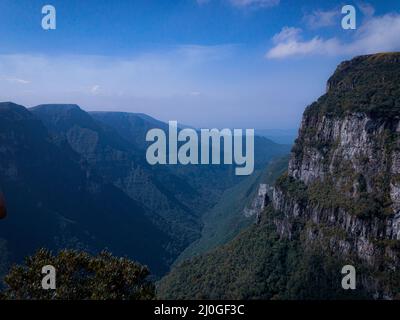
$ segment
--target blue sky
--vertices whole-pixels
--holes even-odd
[[[29,106],[41,103],[77,103],[87,110],[116,110],[147,113],[162,120],[176,120],[199,127],[241,127],[261,129],[270,128],[297,128],[304,108],[324,92],[326,80],[340,61],[359,54],[400,50],[400,1],[316,1],[274,0],[195,0],[75,1],[0,0],[0,100],[9,100]],[[45,31],[41,28],[41,7],[46,4],[52,4],[57,9],[57,30]],[[348,3],[357,7],[357,30],[343,30],[341,26],[341,7]]]

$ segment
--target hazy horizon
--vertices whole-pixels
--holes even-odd
[[[397,1],[360,1],[350,2],[357,8],[357,30],[344,30],[341,26],[341,0],[322,4],[316,1],[270,0],[198,0],[113,2],[109,1],[51,1],[57,12],[57,29],[44,31],[41,27],[42,0],[18,1],[4,0],[0,6],[0,35],[4,42],[0,50],[0,100],[17,102],[28,107],[50,103],[74,103],[89,111],[119,111],[144,113],[163,121],[173,120],[196,127],[237,127],[261,129],[296,129],[299,125],[304,108],[325,92],[326,82],[339,63],[360,54],[400,50],[400,14]]]

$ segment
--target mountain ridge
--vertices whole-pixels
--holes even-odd
[[[143,261],[151,266],[157,273],[166,270],[163,244],[167,237],[154,227],[146,218],[142,207],[112,185],[106,183],[84,163],[82,163],[74,150],[56,144],[41,121],[27,109],[15,104],[0,103],[0,187],[6,200],[8,215],[0,224],[0,237],[6,240],[12,261],[18,261],[40,247],[47,247],[55,250],[60,247],[85,248],[91,252],[96,252],[107,247],[115,252]],[[140,247],[148,248],[142,251]]]
[[[224,190],[240,182],[231,166],[149,166],[144,157],[144,148],[135,142],[134,137],[143,138],[148,128],[159,126],[158,120],[140,115],[124,113],[88,113],[75,104],[44,104],[29,109],[10,102],[0,104],[0,138],[2,145],[0,152],[3,156],[0,160],[0,188],[5,194],[9,216],[0,224],[0,238],[4,238],[7,244],[5,251],[12,252],[10,261],[17,261],[32,253],[35,248],[42,246],[55,250],[62,248],[81,248],[94,252],[106,247],[120,254],[125,254],[146,264],[159,276],[166,272],[168,267],[183,250],[200,236],[202,225],[201,217],[217,203]],[[288,147],[272,143],[267,139],[256,137],[260,149],[256,159],[256,167],[261,168],[276,155],[286,154]],[[118,132],[119,126],[118,117],[138,117],[143,126],[128,123],[127,130]],[[29,244],[22,251],[18,244],[18,234],[24,234],[23,239],[30,239]],[[26,198],[24,205],[18,201],[18,197]],[[29,176],[21,175],[24,169]],[[129,228],[134,234],[129,237]],[[36,221],[34,217],[40,217],[40,222]]]

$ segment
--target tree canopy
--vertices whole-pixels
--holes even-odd
[[[104,251],[96,256],[83,252],[72,250],[64,250],[55,255],[47,249],[40,249],[37,253],[25,259],[25,264],[13,266],[5,278],[6,288],[2,294],[2,299],[20,299],[51,300],[55,299],[66,300],[138,300],[153,299],[155,294],[154,285],[147,279],[150,273],[148,268],[126,258],[115,258],[111,253]],[[56,271],[56,290],[43,290],[42,285],[42,280],[46,275],[42,273],[42,268],[47,265],[52,265]]]

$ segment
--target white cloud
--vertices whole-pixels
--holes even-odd
[[[341,20],[341,11],[339,8],[335,8],[331,10],[325,10],[317,9],[310,13],[304,15],[303,20],[310,29],[315,29],[333,26],[339,24]],[[360,10],[365,17],[370,18],[374,16],[375,12],[375,8],[371,4],[364,2],[358,2],[357,5]]]
[[[18,78],[10,77],[6,77],[8,78],[4,78],[4,80],[10,83],[23,84],[21,85],[29,84],[30,82],[30,81]]]
[[[340,44],[338,40],[334,38],[326,40],[322,39],[318,37],[314,37],[314,38],[308,41],[301,41],[293,39],[278,44],[268,52],[266,56],[271,59],[276,58],[285,58],[290,56],[297,55],[322,54],[331,54],[338,51]]]
[[[273,42],[278,44],[281,42],[297,40],[300,38],[300,35],[302,31],[300,28],[288,27],[287,26],[283,28],[280,33],[276,34],[273,38]]]
[[[83,55],[53,55],[13,54],[0,54],[0,100],[14,100],[18,98],[24,103],[31,105],[38,103],[56,101],[97,105],[128,105],[130,99],[160,99],[178,96],[190,97],[199,96],[196,92],[218,94],[218,89],[212,85],[218,80],[209,79],[208,74],[210,73],[217,78],[221,76],[217,69],[223,69],[226,61],[235,61],[237,46],[228,44],[215,46],[185,45],[170,47],[168,49],[143,52],[130,57]],[[24,84],[30,91],[20,89]],[[24,79],[36,79],[31,82]],[[195,92],[189,96],[188,92]]]
[[[286,27],[279,33],[273,37],[275,46],[267,52],[266,57],[270,59],[279,58],[286,58],[291,56],[318,55],[349,55],[366,54],[379,52],[400,50],[400,14],[393,13],[382,16],[369,18],[357,30],[351,42],[344,42],[335,37],[326,39],[316,36],[309,40],[301,40],[300,31],[292,32],[292,36],[284,38],[281,34],[288,34],[288,30],[293,30],[293,28]]]
[[[340,11],[336,9],[326,11],[320,10],[316,10],[309,14],[306,14],[303,19],[308,26],[313,29],[332,26],[336,24],[337,24],[338,19],[340,21],[339,16],[340,18]]]

